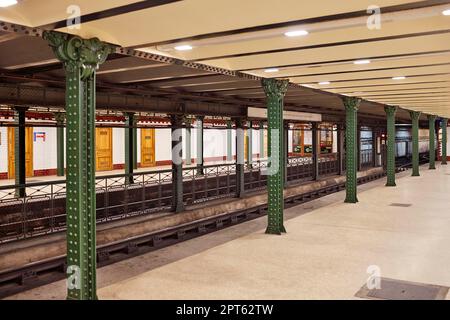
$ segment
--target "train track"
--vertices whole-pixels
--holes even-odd
[[[243,210],[196,221],[161,231],[139,236],[125,240],[100,246],[96,249],[98,268],[129,258],[166,247],[184,241],[248,221],[267,215],[267,204]],[[36,262],[29,265],[0,272],[0,299],[5,297],[66,278],[66,255]],[[305,193],[285,198],[285,208],[292,207],[345,189],[345,183],[340,183]],[[386,173],[380,173],[358,178],[358,184],[362,184],[382,178]]]

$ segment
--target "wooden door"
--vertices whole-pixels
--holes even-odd
[[[112,150],[112,142],[113,144],[112,135],[112,128],[96,128],[96,171],[107,171],[113,169]]]
[[[33,127],[26,127],[25,132],[25,153],[26,177],[32,177],[34,173],[33,164]],[[14,134],[15,128],[9,127],[8,130],[8,178],[12,180],[15,176],[15,136]]]
[[[151,167],[156,166],[155,149],[155,129],[141,129],[141,166],[144,167]]]

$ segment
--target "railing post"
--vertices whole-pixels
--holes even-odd
[[[68,299],[85,300],[97,299],[96,286],[96,201],[95,178],[95,124],[96,92],[96,70],[114,50],[112,46],[103,43],[96,38],[87,40],[79,37],[52,31],[45,31],[43,36],[49,43],[58,59],[63,63],[66,75],[66,88],[67,142],[66,146],[67,162],[67,178],[66,182],[67,194],[66,202],[67,224]]]
[[[412,122],[412,176],[420,176],[419,167],[419,121],[420,115],[421,113],[417,111],[410,111],[410,114]]]
[[[319,179],[319,166],[320,146],[319,137],[318,137],[320,130],[319,132],[318,123],[313,121],[312,126],[312,155],[313,175],[313,180],[316,181]]]
[[[64,129],[65,113],[59,112],[58,112],[54,114],[54,116],[56,121],[57,129],[57,176],[64,176],[65,172],[64,173],[65,168],[64,153]]]
[[[125,175],[126,173],[125,182],[127,184],[133,184],[134,182],[133,172],[134,166],[134,145],[133,132],[135,125],[135,120],[133,112],[128,112],[124,114],[126,118],[125,123],[125,154]]]
[[[204,144],[203,146],[204,138],[204,130],[203,126],[204,120],[204,116],[198,116],[197,119],[197,175],[203,175],[204,173]]]
[[[285,163],[284,158],[283,121],[283,116],[284,104],[283,99],[288,87],[289,80],[263,79],[262,84],[267,100],[268,126],[269,152],[268,187],[268,226],[265,233],[272,234],[280,234],[285,232],[283,212],[284,210],[284,196],[283,192]]]
[[[26,184],[26,140],[25,113],[28,108],[20,107],[14,107],[15,112],[14,114],[15,122],[16,126],[14,130],[14,155],[15,177],[16,191],[15,190],[16,197],[23,198],[26,194],[25,182]]]
[[[395,129],[395,115],[397,110],[397,106],[387,106],[384,108],[387,116],[387,181],[386,186],[391,187],[396,186],[395,177],[395,138],[396,134]]]
[[[435,164],[435,158],[436,154],[435,149],[435,124],[436,116],[434,115],[428,115],[429,125],[429,169],[433,170],[436,169]]]
[[[442,118],[441,121],[442,132],[441,151],[442,156],[441,159],[441,164],[443,165],[447,165],[447,131],[448,119],[446,118]]]
[[[182,157],[182,139],[183,115],[171,115],[171,123],[172,165],[172,211],[177,212],[181,212],[184,210],[183,195],[183,180]]]
[[[345,134],[346,144],[346,194],[345,203],[358,203],[357,194],[357,113],[361,100],[355,97],[343,97],[343,101],[346,111],[346,130]]]
[[[236,124],[236,197],[241,198],[244,196],[245,190],[245,183],[244,178],[245,180],[244,171],[245,160],[244,149],[244,141],[245,137],[242,119],[238,118],[235,120]]]

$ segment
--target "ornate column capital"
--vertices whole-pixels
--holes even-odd
[[[44,31],[43,38],[48,41],[50,46],[53,50],[57,58],[63,63],[67,71],[72,71],[78,66],[81,70],[81,76],[82,80],[90,78],[98,68],[100,64],[104,63],[108,55],[114,51],[114,47],[101,41],[97,38],[87,39],[83,39],[79,37],[53,31]]]
[[[409,114],[410,112],[410,116],[412,120],[418,120],[420,118],[421,112],[419,111],[410,111]]]
[[[397,112],[398,108],[397,106],[385,106],[384,109],[387,115],[389,116],[393,116]]]
[[[268,96],[284,97],[284,96],[287,91],[289,83],[289,80],[285,79],[286,80],[280,80],[272,78],[265,78],[261,81],[265,94]]]
[[[346,110],[357,111],[361,102],[361,99],[356,97],[342,97],[342,100]]]
[[[64,123],[64,122],[66,118],[66,114],[63,112],[55,112],[54,115],[55,121],[59,124]]]
[[[437,117],[438,116],[434,115],[428,114],[430,115],[427,115],[428,120],[431,121],[435,121]]]

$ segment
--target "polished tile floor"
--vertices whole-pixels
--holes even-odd
[[[285,210],[287,235],[278,236],[264,235],[265,217],[99,269],[99,289],[98,294],[100,299],[355,299],[355,294],[366,282],[370,275],[367,270],[379,270],[381,277],[450,287],[450,212],[449,208],[450,180],[450,167],[438,166],[436,170],[431,171],[422,166],[421,177],[410,177],[410,171],[398,175],[397,187],[384,187],[385,178],[359,187],[359,204],[343,204],[344,192],[337,193]],[[16,295],[11,299],[63,299],[65,294],[65,281],[59,282]]]

